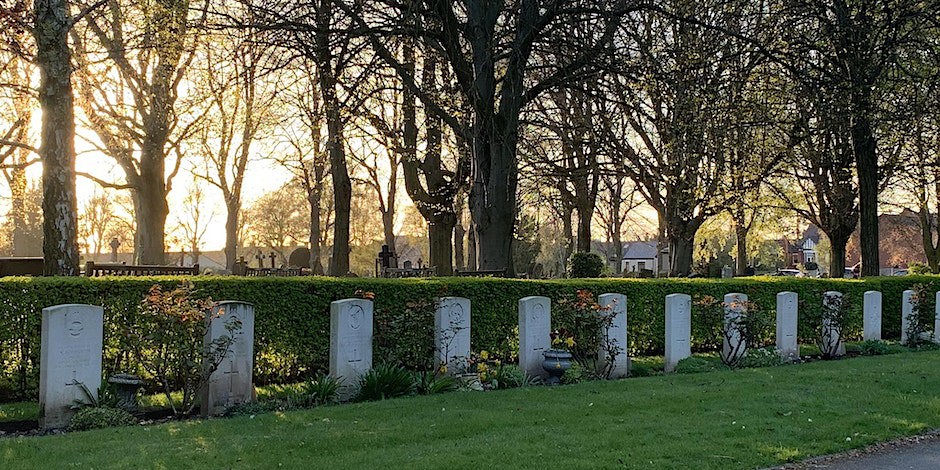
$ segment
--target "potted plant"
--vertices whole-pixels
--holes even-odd
[[[545,382],[548,385],[556,385],[561,382],[561,378],[567,370],[571,367],[573,356],[569,349],[575,345],[574,337],[564,329],[560,329],[551,333],[552,343],[552,348],[543,352],[543,362],[542,367],[549,375]]]

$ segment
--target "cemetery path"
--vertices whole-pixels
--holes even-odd
[[[933,470],[940,469],[940,429],[923,435],[891,441],[844,453],[821,457],[797,464],[792,464],[775,468],[779,470],[808,470],[812,469],[841,470]]]

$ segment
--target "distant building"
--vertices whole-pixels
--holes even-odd
[[[668,263],[668,250],[664,248],[661,252],[658,247],[659,243],[655,240],[648,241],[633,241],[624,243],[623,256],[621,262],[621,269],[624,274],[635,273],[640,274],[648,270],[652,275],[668,272],[669,268]]]
[[[780,243],[785,252],[788,267],[794,267],[808,263],[819,263],[817,248],[820,241],[821,234],[819,228],[811,224],[801,235],[796,241],[792,241],[785,239],[781,240]]]

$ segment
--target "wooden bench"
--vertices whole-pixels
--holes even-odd
[[[182,266],[140,265],[108,264],[98,264],[90,261],[86,262],[84,274],[87,277],[114,276],[151,276],[174,275],[196,275],[200,274],[200,268],[198,263],[190,267]]]

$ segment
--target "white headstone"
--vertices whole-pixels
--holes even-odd
[[[547,377],[547,372],[542,368],[543,359],[543,352],[551,348],[551,300],[547,297],[531,296],[520,299],[518,303],[519,345],[519,367],[530,376],[534,377],[538,376]]]
[[[43,430],[66,427],[74,411],[70,408],[77,403],[88,403],[92,401],[87,395],[91,395],[95,401],[98,397],[98,391],[102,378],[103,317],[103,308],[98,306],[75,304],[66,304],[42,309],[40,367],[40,426]]]
[[[611,310],[602,310],[603,313],[613,315],[610,326],[604,331],[599,332],[600,336],[598,356],[598,363],[600,370],[606,370],[608,366],[608,343],[613,348],[617,348],[617,353],[613,358],[613,363],[609,377],[613,379],[628,377],[630,370],[630,361],[628,349],[627,318],[627,300],[625,295],[609,293],[598,296],[598,303],[604,309],[608,308]]]
[[[253,304],[235,301],[224,301],[215,305],[210,313],[210,323],[205,338],[205,346],[210,347],[217,340],[228,338],[232,341],[222,361],[217,368],[210,376],[206,389],[201,398],[201,414],[208,416],[222,414],[227,408],[242,403],[253,401],[254,397],[253,376],[253,350],[255,317]]]
[[[730,359],[731,363],[735,362],[746,354],[747,345],[737,325],[747,313],[747,309],[748,295],[740,293],[731,293],[724,296],[724,334],[722,352],[723,358]]]
[[[935,323],[934,327],[933,336],[934,342],[940,344],[940,292],[937,292],[935,299],[936,300],[935,305]]]
[[[863,311],[864,309],[863,320],[863,340],[882,340],[882,293],[878,291],[867,291],[864,294]]]
[[[916,315],[914,303],[915,292],[912,290],[905,290],[902,294],[902,307],[901,330],[901,344],[908,344],[908,332],[911,318],[915,313]]]
[[[776,346],[779,354],[784,360],[793,361],[799,359],[798,332],[798,294],[794,292],[781,292],[777,294],[776,303]]]
[[[842,325],[835,324],[824,314],[822,325],[822,331],[820,349],[824,349],[833,352],[832,356],[842,356],[846,353],[844,344],[841,340],[841,333]],[[844,297],[841,292],[832,291],[828,291],[823,294],[823,305],[824,311],[828,309],[835,309],[839,307],[843,301]]]
[[[330,360],[329,365],[330,375],[340,381],[339,400],[347,400],[354,394],[360,377],[372,368],[373,354],[373,301],[365,299],[347,299],[332,302],[330,310]]]
[[[437,353],[438,363],[446,366],[448,373],[453,374],[461,374],[467,371],[470,354],[470,328],[471,312],[469,299],[456,297],[443,297],[438,300],[438,305],[435,316],[435,349]]]
[[[691,297],[686,294],[671,294],[666,296],[665,305],[666,309],[665,330],[665,363],[664,368],[665,372],[672,372],[679,361],[691,355],[690,339],[691,335]]]

